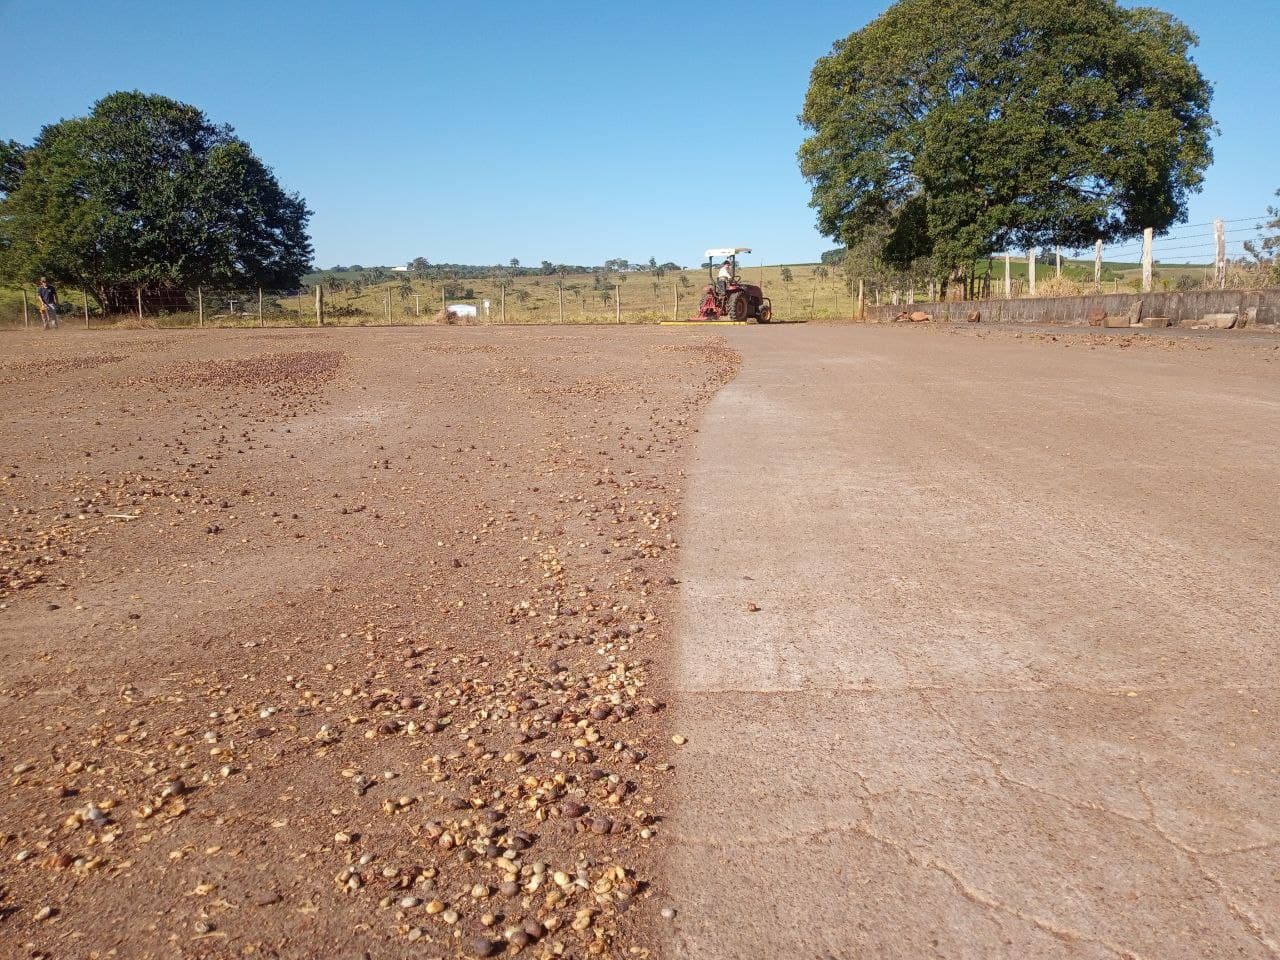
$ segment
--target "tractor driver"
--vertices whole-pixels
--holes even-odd
[[[726,259],[722,264],[717,274],[717,284],[718,292],[723,298],[727,289],[727,285],[733,281],[734,275],[733,265],[731,259]]]

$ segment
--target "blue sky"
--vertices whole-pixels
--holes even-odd
[[[391,264],[422,255],[433,261],[597,263],[615,257],[696,263],[707,245],[750,244],[765,263],[810,261],[831,244],[817,233],[794,155],[804,133],[796,123],[813,61],[884,8],[886,0],[643,4],[561,3],[256,2],[0,0],[0,34],[11,39],[0,106],[0,136],[29,142],[44,123],[85,113],[96,99],[113,90],[137,88],[194,103],[216,121],[230,123],[312,208],[317,263]],[[1197,60],[1216,88],[1215,115],[1222,129],[1205,191],[1192,202],[1190,221],[1248,218],[1264,213],[1280,183],[1280,127],[1273,116],[1279,84],[1277,0],[1161,0],[1202,36]]]

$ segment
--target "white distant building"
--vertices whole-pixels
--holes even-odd
[[[451,304],[446,307],[447,311],[459,317],[467,317],[474,318],[478,316],[477,306],[469,304]]]
[[[393,272],[408,272],[410,268],[407,264],[403,266],[396,266],[391,268]]]

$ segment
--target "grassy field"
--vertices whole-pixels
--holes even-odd
[[[648,323],[693,316],[709,280],[705,269],[678,272],[610,274],[607,280],[591,273],[514,277],[506,283],[505,294],[497,278],[426,280],[399,273],[378,282],[360,283],[363,272],[346,271],[336,276],[343,281],[343,289],[326,289],[327,321],[339,325],[430,322],[447,303],[476,305],[482,322],[546,323],[615,323]],[[760,284],[773,303],[775,319],[837,319],[853,317],[857,282],[851,288],[839,270],[814,264],[754,265],[748,262],[739,271],[748,282]],[[1093,261],[1064,261],[1061,280],[1052,265],[1037,264],[1038,294],[1051,296],[1093,292]],[[268,325],[314,322],[314,296],[306,293],[299,296],[267,298],[264,321]],[[1138,264],[1108,262],[1103,265],[1104,292],[1136,292],[1141,284]],[[1211,268],[1204,266],[1156,266],[1155,289],[1176,289],[1180,282],[1203,283]],[[224,303],[207,303],[206,320],[220,326],[257,325],[255,298],[251,296],[239,308],[248,312],[229,316]],[[21,291],[0,286],[0,324],[12,326],[22,324]],[[63,291],[65,323],[83,323],[79,291]],[[196,323],[195,313],[172,313],[146,319],[145,325],[184,326]],[[1016,292],[1024,291],[1028,273],[1025,259],[1010,264]],[[1003,260],[990,261],[993,291],[999,293],[1003,279]],[[867,303],[892,301],[892,291],[867,287]],[[38,323],[34,289],[28,291],[30,323]],[[308,281],[335,276],[328,271],[308,276]],[[915,301],[927,300],[927,289],[915,290]],[[898,298],[904,303],[909,294],[903,289]]]

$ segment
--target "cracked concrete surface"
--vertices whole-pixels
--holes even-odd
[[[1280,533],[1280,353],[1269,342],[1118,346],[1080,336],[1055,342],[928,329],[787,327],[728,330],[745,363],[705,413],[687,488],[675,708],[683,746],[666,886],[676,907],[667,953],[676,958],[1047,957],[1280,957],[1280,759],[1277,742]]]

